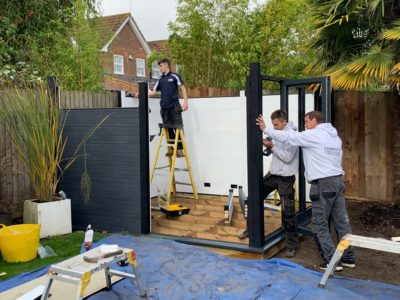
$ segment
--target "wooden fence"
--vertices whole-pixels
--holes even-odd
[[[343,166],[345,171],[346,187],[346,197],[355,199],[397,201],[399,200],[400,173],[400,98],[398,93],[372,92],[335,91],[333,99],[333,124],[337,128],[343,143]]]
[[[23,165],[18,161],[15,148],[12,143],[9,135],[8,135],[4,124],[0,122],[0,214],[9,214],[13,218],[21,217],[22,209],[22,199],[30,199],[30,182],[26,175],[23,173],[24,169]]]
[[[118,107],[118,92],[108,92],[96,93],[90,92],[68,91],[61,91],[60,98],[60,108],[68,109],[69,108],[73,109],[84,108],[105,108]]]
[[[239,91],[236,91],[231,89],[227,89],[210,87],[196,87],[192,88],[187,88],[188,96],[190,98],[194,98],[215,97],[224,97],[235,96],[239,96]]]

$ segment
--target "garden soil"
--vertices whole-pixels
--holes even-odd
[[[389,203],[370,201],[353,201],[347,200],[347,206],[353,233],[352,234],[370,237],[387,239],[400,236],[400,207]],[[400,285],[400,255],[391,253],[355,247],[354,249],[356,258],[356,269],[344,268],[344,271],[335,274],[342,276],[380,282],[396,285]],[[320,271],[318,266],[322,261],[312,236],[302,236],[300,246],[295,257],[289,260],[311,269]],[[280,257],[284,258],[285,250],[283,250],[275,257]]]

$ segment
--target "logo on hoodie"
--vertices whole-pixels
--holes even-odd
[[[341,149],[342,148],[328,147],[324,147],[324,150],[327,155],[336,155],[334,156],[340,155]]]

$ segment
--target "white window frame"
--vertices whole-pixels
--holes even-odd
[[[113,56],[113,64],[114,74],[124,74],[124,59],[123,55],[119,55],[115,54]]]
[[[145,59],[137,58],[136,59],[136,75],[140,77],[144,77],[146,76],[145,65]]]
[[[162,74],[159,68],[158,63],[156,60],[154,63],[153,61],[152,68],[152,78],[154,79],[158,79],[160,78]]]

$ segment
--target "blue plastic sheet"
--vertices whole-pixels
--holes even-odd
[[[283,259],[259,260],[247,260],[230,258],[217,254],[206,249],[162,239],[139,237],[134,237],[126,235],[112,235],[94,244],[96,246],[103,244],[117,244],[123,247],[132,248],[137,253],[138,269],[149,299],[277,299],[336,299],[340,298],[353,299],[400,299],[400,287],[381,283],[351,279],[335,276],[328,280],[326,287],[322,289],[317,286],[323,274],[302,267]],[[125,279],[113,285],[112,291],[102,291],[88,298],[97,300],[128,299],[134,299],[139,298],[139,291],[136,285],[131,281]],[[31,274],[35,277],[41,276],[36,272],[18,276],[7,281],[0,283],[0,291],[11,288],[20,280],[25,279]],[[116,266],[112,268],[132,272],[131,266],[123,267]]]

